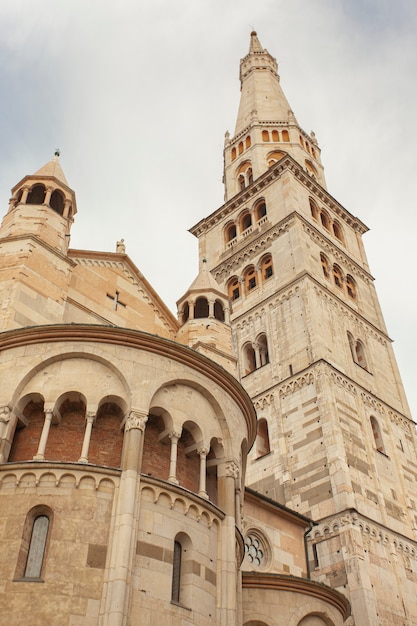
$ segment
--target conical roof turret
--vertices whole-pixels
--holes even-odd
[[[45,178],[52,177],[69,187],[68,182],[65,176],[60,163],[59,156],[59,152],[58,149],[55,153],[53,158],[42,167],[34,173],[34,176],[41,178]]]

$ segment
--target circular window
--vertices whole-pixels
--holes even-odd
[[[258,567],[264,564],[265,552],[264,548],[262,544],[258,538],[254,536],[249,534],[245,539],[244,545],[245,551],[245,555],[249,563],[256,567]]]

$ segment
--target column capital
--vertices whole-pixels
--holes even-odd
[[[171,440],[174,439],[175,439],[179,440],[181,436],[182,432],[182,427],[173,427],[169,433],[169,435],[168,435]]]
[[[210,448],[204,445],[197,448],[197,452],[201,458],[203,456],[205,457],[209,454]]]
[[[239,468],[236,462],[232,460],[230,460],[226,462],[225,467],[225,476],[229,477],[238,478],[239,476]]]
[[[11,412],[9,406],[5,405],[7,406],[4,406],[0,407],[0,422],[3,423],[7,424],[10,420],[11,416]]]
[[[125,433],[133,429],[138,429],[144,432],[147,420],[148,420],[148,416],[147,412],[138,410],[131,410],[127,418],[125,425]]]
[[[85,418],[87,422],[92,423],[95,421],[96,417],[96,412],[94,411],[87,411],[86,414]]]

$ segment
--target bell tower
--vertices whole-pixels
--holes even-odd
[[[248,460],[247,481],[251,488],[319,522],[309,538],[310,566],[312,577],[348,595],[357,625],[417,624],[417,604],[414,591],[417,580],[417,449],[416,434],[387,330],[384,322],[362,239],[368,227],[328,193],[316,135],[302,131],[282,90],[275,61],[252,32],[249,52],[240,63],[241,98],[234,137],[226,136],[224,152],[225,204],[190,230],[199,240],[200,258],[207,258],[208,267],[220,288],[230,296],[231,308],[230,318],[240,380],[252,398],[258,413],[258,436]]]
[[[59,161],[59,151],[56,151],[53,159],[32,175],[25,176],[13,189],[8,211],[4,218],[0,227],[0,244],[3,255],[1,293],[0,330],[7,330],[13,328],[58,322],[62,320],[68,286],[74,264],[67,256],[69,245],[71,228],[76,212],[75,194],[69,187]]]

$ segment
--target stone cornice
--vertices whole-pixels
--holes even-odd
[[[271,386],[253,399],[255,407],[259,410],[259,402],[268,396],[268,402],[272,403],[279,398],[284,398],[305,386],[315,383],[316,377],[323,373],[323,369],[329,371],[334,383],[340,386],[354,395],[360,394],[362,402],[382,414],[386,413],[391,421],[402,428],[405,432],[410,433],[411,428],[415,429],[416,425],[413,419],[403,414],[376,396],[371,392],[339,370],[334,365],[323,359],[321,359],[312,363],[307,367],[301,371],[285,379],[279,383]]]
[[[72,268],[76,266],[76,263],[67,256],[41,239],[36,236],[32,234],[27,234],[23,235],[9,236],[0,238],[0,246],[7,243],[11,242],[24,241],[32,242],[32,245],[36,244],[58,257],[65,262]]]
[[[250,321],[251,317],[256,317],[268,307],[271,308],[292,297],[296,292],[300,290],[300,285],[305,278],[309,279],[313,284],[315,289],[320,296],[327,299],[336,306],[340,308],[341,314],[350,316],[351,320],[361,325],[366,332],[372,333],[375,338],[382,343],[387,341],[391,343],[392,341],[386,332],[376,327],[337,295],[332,292],[328,287],[322,284],[308,272],[306,270],[292,281],[265,299],[262,303],[262,307],[256,304],[248,310],[236,316],[232,314],[231,319],[234,326],[240,328]]]
[[[201,220],[188,231],[198,237],[215,226],[233,212],[235,209],[240,208],[247,202],[254,199],[257,194],[261,192],[287,171],[291,172],[297,180],[319,199],[321,203],[325,205],[341,219],[350,226],[357,232],[364,234],[368,229],[365,224],[351,214],[340,204],[316,181],[289,155],[286,155],[276,163],[252,183],[251,185],[240,192],[222,206],[205,218]]]
[[[225,391],[235,402],[243,414],[247,428],[249,449],[253,444],[256,434],[256,412],[249,396],[234,376],[217,364],[206,357],[188,347],[165,338],[135,330],[97,325],[71,324],[38,326],[12,330],[0,333],[0,351],[30,345],[49,343],[63,342],[111,344],[146,351],[180,363],[193,369],[209,379]]]
[[[400,533],[396,532],[382,524],[364,515],[359,511],[355,509],[350,509],[320,520],[314,528],[314,532],[306,539],[310,542],[314,543],[316,539],[322,539],[339,534],[341,527],[352,526],[358,527],[363,535],[372,540],[381,543],[386,546],[391,544],[397,551],[401,551],[415,558],[417,557],[417,541]]]
[[[310,237],[316,243],[325,251],[333,255],[345,268],[348,267],[352,274],[358,275],[367,283],[375,280],[372,275],[338,247],[334,242],[329,239],[323,234],[312,224],[306,221],[304,217],[297,213],[296,214],[302,222],[303,228]]]
[[[291,592],[313,597],[326,603],[336,608],[345,620],[351,615],[350,604],[344,595],[337,591],[321,583],[316,582],[309,579],[286,575],[269,573],[243,572],[242,577],[242,585],[244,589],[265,589],[280,592]]]
[[[248,262],[256,255],[261,253],[269,246],[271,241],[276,239],[287,231],[291,225],[296,214],[292,213],[283,220],[270,228],[261,232],[257,237],[248,237],[249,241],[242,242],[242,245],[237,244],[235,252],[224,261],[213,268],[211,272],[217,281],[222,280],[222,273],[232,273],[235,267],[240,266],[244,260]]]

